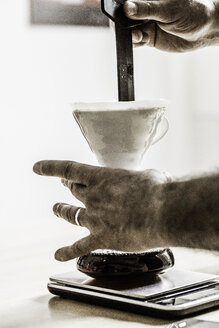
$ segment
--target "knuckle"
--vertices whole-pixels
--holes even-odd
[[[85,252],[86,252],[83,248],[80,242],[78,242],[74,244],[71,246],[71,253],[78,255],[83,254]]]
[[[81,208],[79,214],[78,220],[79,220],[81,226],[85,227],[89,230],[91,229],[92,221],[92,217],[89,212],[89,211],[86,206],[86,208]]]
[[[69,183],[69,188],[71,189],[72,193],[78,193],[79,189],[78,185],[72,182]]]
[[[68,187],[73,194],[75,191],[75,184],[73,182],[69,181],[68,182]]]
[[[65,212],[65,216],[68,221],[70,221],[72,216],[72,208],[69,206],[67,206]]]
[[[65,179],[68,180],[70,180],[71,176],[72,168],[72,164],[70,161],[66,166],[64,171],[64,175],[63,173]]]
[[[96,193],[91,193],[87,195],[86,200],[86,204],[88,208],[97,208],[100,202],[99,198]]]
[[[80,213],[79,214],[80,220],[84,218],[85,218],[86,214],[86,209],[84,208],[80,208]]]
[[[150,3],[144,2],[142,7],[141,9],[141,13],[142,15],[146,13],[150,16],[150,15],[154,14],[155,10],[154,6],[155,7],[153,3]]]

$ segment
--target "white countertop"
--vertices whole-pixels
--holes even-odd
[[[14,327],[18,328],[35,327],[72,327],[76,326],[77,328],[88,327],[92,328],[101,325],[105,328],[121,327],[166,327],[172,321],[168,321],[106,308],[103,307],[55,297],[49,293],[46,287],[49,276],[53,274],[71,271],[75,265],[74,261],[63,263],[59,263],[53,259],[53,254],[55,250],[61,246],[70,244],[85,233],[81,228],[71,226],[62,220],[57,220],[52,217],[38,220],[18,221],[10,226],[9,222],[6,224],[0,224],[1,238],[1,257],[0,282],[1,288],[0,327]],[[179,249],[174,249],[176,261],[176,267],[190,270],[215,274],[219,274],[219,254],[197,250]],[[219,322],[219,310],[199,316],[201,318]]]

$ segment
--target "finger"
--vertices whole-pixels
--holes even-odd
[[[163,171],[159,171],[155,169],[148,169],[142,172],[142,173],[145,177],[146,178],[153,179],[153,181],[160,184],[172,182],[173,181],[173,177],[172,176],[169,172]]]
[[[134,46],[138,45],[139,44],[146,44],[148,43],[150,39],[148,34],[145,32],[139,29],[136,29],[132,31],[132,40],[134,44]]]
[[[48,160],[36,162],[33,168],[34,172],[40,175],[47,176],[53,176],[62,178],[73,181],[73,182],[81,184],[88,185],[90,181],[94,178],[96,172],[98,172],[99,167],[83,164],[71,161]]]
[[[135,46],[139,46],[146,45],[151,47],[155,47],[160,50],[164,51],[175,52],[183,52],[191,50],[197,48],[199,45],[194,42],[191,42],[169,33],[163,30],[158,26],[160,25],[153,22],[149,22],[142,27],[142,34],[144,34],[144,42],[143,39],[140,43],[136,43]]]
[[[139,29],[135,28],[132,32],[133,37],[133,42],[135,47],[137,46],[148,45],[153,47],[155,43],[156,38],[156,34],[157,26],[155,22],[150,22],[145,24]]]
[[[169,23],[171,20],[170,14],[170,10],[167,10],[167,6],[166,6],[165,2],[159,1],[145,1],[129,0],[124,3],[124,11],[127,17],[131,19],[138,20],[155,20],[161,22]]]
[[[137,43],[133,45],[135,49],[136,48],[139,48],[146,45],[145,43]]]
[[[64,219],[70,223],[76,225],[78,225],[75,219],[76,214],[79,208],[80,207],[78,207],[63,203],[56,203],[53,207],[53,211],[56,216]],[[79,223],[80,223],[80,226],[86,227],[87,225],[86,209],[82,208],[80,208],[80,211],[77,218]]]
[[[143,38],[143,34],[141,30],[139,29],[135,29],[133,30],[132,31],[132,39],[133,43],[141,43]]]
[[[97,249],[98,247],[98,237],[92,236],[94,235],[89,235],[89,236],[82,239],[73,244],[73,245],[61,248],[56,251],[55,255],[55,259],[59,261],[67,261],[81,256],[86,255],[92,251]]]
[[[62,184],[69,189],[76,198],[84,203],[86,202],[87,187],[86,186],[81,184],[77,184],[69,180],[63,179],[61,179]]]

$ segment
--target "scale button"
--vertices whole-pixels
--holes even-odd
[[[168,328],[183,328],[188,327],[186,322],[184,320],[184,322],[173,324]]]
[[[187,323],[185,322],[180,323],[178,324],[179,328],[183,328],[187,326]]]

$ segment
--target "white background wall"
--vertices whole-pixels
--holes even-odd
[[[72,117],[70,103],[76,101],[104,101],[116,99],[116,71],[114,41],[114,36],[110,29],[56,26],[29,26],[28,2],[24,0],[9,0],[0,2],[0,22],[1,26],[0,51],[0,94],[1,115],[0,126],[1,148],[1,220],[6,223],[9,217],[16,222],[17,213],[21,213],[25,219],[52,217],[51,206],[58,201],[72,202],[72,198],[62,187],[56,179],[37,177],[32,172],[32,166],[35,161],[42,159],[70,159],[88,163],[96,162]],[[219,80],[219,47],[213,47],[186,54],[170,54],[147,48],[135,50],[135,74],[137,99],[156,98],[166,98],[172,100],[167,115],[170,121],[170,131],[162,141],[148,151],[144,161],[145,168],[153,167],[168,171],[177,175],[183,175],[193,171],[206,170],[219,166],[219,102],[218,98]]]

